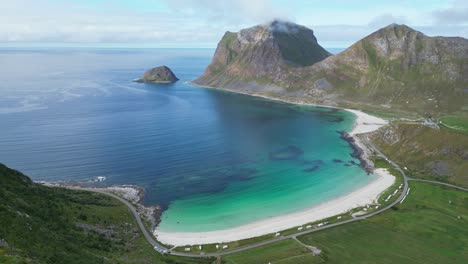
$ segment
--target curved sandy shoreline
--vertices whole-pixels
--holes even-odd
[[[334,199],[306,210],[281,216],[274,217],[231,229],[205,232],[164,232],[157,229],[154,232],[160,242],[176,246],[204,244],[228,242],[255,237],[291,228],[343,213],[357,207],[366,205],[374,202],[381,192],[382,192],[394,184],[395,178],[386,169],[376,169],[374,173],[378,175],[378,178],[367,185],[348,194]]]
[[[344,213],[354,208],[367,205],[375,202],[379,195],[393,184],[396,178],[384,169],[375,169],[373,173],[378,176],[375,180],[364,186],[350,193],[305,210],[285,215],[270,218],[234,228],[216,231],[202,232],[163,232],[157,228],[154,233],[158,240],[166,244],[177,246],[205,244],[228,242],[250,238],[276,232]],[[357,146],[365,152],[368,151],[356,135],[364,133],[368,133],[376,130],[382,126],[387,124],[387,121],[364,113],[356,110],[344,109],[356,115],[355,125],[349,134],[354,138]]]

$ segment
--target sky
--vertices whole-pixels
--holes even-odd
[[[430,36],[460,36],[468,39],[468,0],[439,1],[435,0],[381,0],[364,0],[358,1],[342,0],[164,0],[0,0],[0,46],[17,47],[119,47],[168,48],[214,48],[219,40],[226,31],[236,32],[243,28],[266,23],[274,19],[288,20],[311,28],[322,46],[329,48],[344,48],[380,28],[392,23],[406,24]]]

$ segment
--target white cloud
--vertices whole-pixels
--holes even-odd
[[[434,16],[436,24],[451,25],[468,25],[468,3],[466,0],[462,1],[454,1],[451,7],[439,10],[432,11],[432,15]]]
[[[369,26],[374,28],[376,27],[381,28],[379,27],[384,27],[390,24],[395,23],[400,24],[404,24],[408,23],[408,20],[403,16],[395,16],[389,13],[386,13],[375,17],[369,22]]]
[[[317,38],[325,46],[330,43],[334,46],[345,46],[392,22],[405,23],[430,35],[468,36],[466,25],[468,18],[468,5],[463,1],[455,1],[451,6],[444,5],[445,9],[434,11],[428,7],[421,11],[396,5],[381,11],[378,5],[355,9],[323,7],[319,9],[312,5],[305,7],[297,2],[283,2],[282,6],[268,0],[240,0],[236,1],[220,0],[216,1],[204,0],[137,0],[131,7],[122,5],[120,1],[96,1],[93,5],[89,5],[89,1],[19,0],[12,1],[0,0],[0,42],[18,43],[22,42],[55,43],[117,43],[173,47],[215,47],[217,43],[225,31],[235,31],[278,18],[295,22],[311,27],[316,33]],[[433,20],[439,23],[431,24]]]
[[[286,20],[293,20],[293,18],[284,10],[277,8],[270,0],[238,0],[234,1],[230,0],[219,0],[215,1],[209,0],[165,0],[169,7],[176,13],[192,16],[200,16],[204,17],[213,24],[222,24],[231,26],[241,24],[260,24],[278,18]]]
[[[125,10],[116,8],[110,12],[104,9],[90,9],[83,5],[68,3],[67,4],[42,0],[29,1],[25,0],[18,0],[2,4],[0,11],[0,42],[16,41],[21,42],[125,42],[134,42],[173,43],[182,42],[190,43],[197,42],[212,42],[218,38],[217,32],[203,31],[196,33],[199,29],[199,25],[186,23],[186,18],[157,11],[144,12],[132,10]]]

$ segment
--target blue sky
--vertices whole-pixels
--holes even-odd
[[[225,31],[237,31],[243,28],[268,22],[276,18],[287,20],[310,27],[314,30],[319,41],[325,47],[345,47],[376,30],[391,23],[404,23],[428,35],[457,36],[468,38],[468,0],[440,1],[431,0],[355,1],[333,0],[240,0],[236,1],[220,0],[89,0],[0,0],[0,46],[80,46],[113,47],[200,47],[214,48]]]

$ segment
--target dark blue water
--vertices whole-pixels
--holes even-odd
[[[337,132],[351,128],[353,117],[348,113],[331,109],[309,108],[277,103],[252,97],[190,86],[185,83],[198,77],[210,61],[213,50],[163,49],[149,50],[81,50],[64,49],[60,50],[0,50],[0,162],[17,169],[37,180],[56,181],[89,181],[98,176],[108,177],[104,184],[136,184],[146,187],[146,203],[168,205],[177,200],[207,194],[220,194],[233,186],[244,186],[238,189],[251,189],[261,182],[263,188],[289,188],[298,194],[323,180],[325,186],[342,186],[336,190],[342,192],[347,184],[357,187],[368,181],[363,171],[352,162],[359,162],[349,156],[352,151],[347,142],[341,140]],[[142,75],[145,70],[160,65],[168,65],[181,80],[173,85],[135,84],[131,80]],[[322,197],[334,196],[337,192],[332,192]],[[289,195],[284,190],[277,195]],[[292,182],[287,176],[297,178]],[[343,162],[337,165],[337,159]]]

